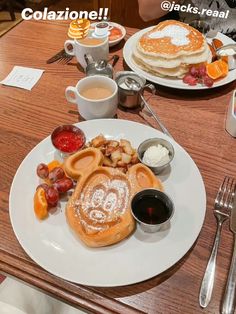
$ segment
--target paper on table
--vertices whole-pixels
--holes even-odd
[[[1,84],[11,86],[22,88],[27,90],[31,90],[38,81],[42,75],[44,71],[44,70],[37,69],[24,67],[18,66],[14,66],[13,70],[12,70],[6,78],[0,82]]]

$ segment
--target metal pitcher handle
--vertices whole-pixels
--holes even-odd
[[[147,90],[151,91],[151,95],[148,97],[147,97],[146,101],[150,100],[150,99],[154,94],[155,96],[156,91],[156,87],[152,84],[147,84],[143,86],[140,92],[140,95],[144,96],[143,95],[144,91]],[[142,99],[142,96],[141,98],[141,107],[143,108],[145,105]]]
[[[142,89],[142,95],[145,90],[150,90],[153,96],[156,92],[156,87],[152,84],[146,84]]]

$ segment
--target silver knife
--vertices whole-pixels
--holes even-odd
[[[231,261],[230,269],[228,275],[226,287],[223,299],[221,311],[222,314],[234,314],[235,307],[236,303],[236,197],[234,197],[231,211],[230,220],[230,230],[232,231],[234,239],[233,240],[233,253]]]

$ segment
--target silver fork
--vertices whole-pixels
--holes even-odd
[[[64,62],[65,65],[67,63],[74,57],[66,53],[65,49],[63,49],[57,53],[52,57],[45,62],[48,64],[50,64],[56,62],[56,61],[60,63],[60,62]]]
[[[200,306],[204,308],[208,305],[211,299],[212,292],[214,283],[216,263],[217,254],[220,241],[220,237],[222,225],[229,217],[230,212],[235,194],[235,179],[226,176],[218,191],[215,201],[214,208],[214,214],[216,218],[217,222],[217,229],[215,237],[214,244],[212,250],[206,269],[202,282],[200,290],[199,299]]]
[[[61,58],[57,61],[57,63],[66,64],[70,62],[73,57],[73,56],[68,55],[65,51],[64,51],[62,55],[61,54]]]

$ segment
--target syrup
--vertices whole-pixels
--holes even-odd
[[[143,195],[136,199],[132,205],[134,214],[137,218],[139,220],[144,223],[149,224],[160,224],[168,220],[171,215],[171,211],[168,207],[164,200],[161,200],[158,196],[154,195]]]

